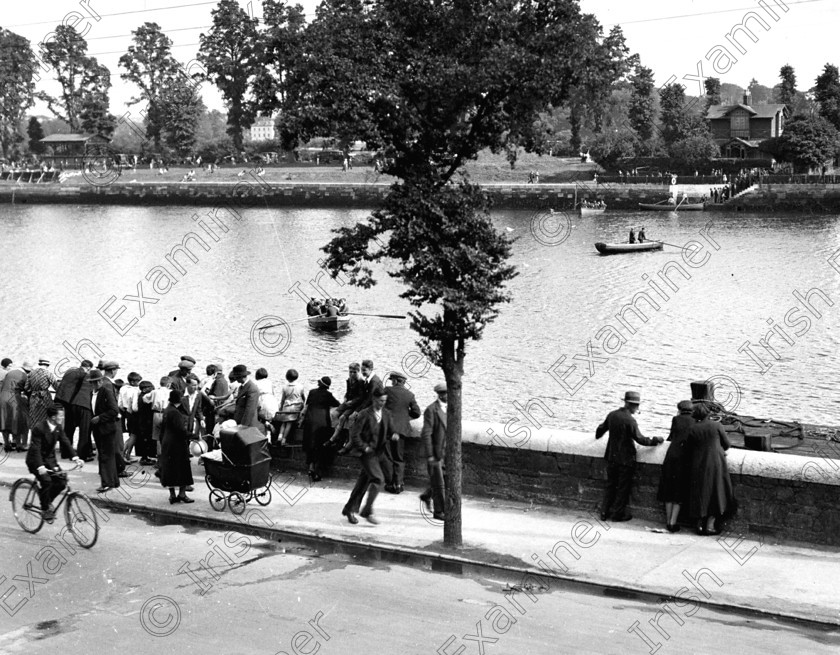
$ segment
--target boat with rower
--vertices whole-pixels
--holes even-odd
[[[308,317],[308,323],[311,328],[321,331],[333,332],[349,330],[351,320],[349,316],[345,315],[330,316],[322,315],[320,316],[312,316]]]
[[[642,243],[611,243],[595,242],[595,249],[602,255],[623,254],[638,252],[662,250],[664,243],[659,241],[646,241]]]
[[[603,214],[607,208],[606,204],[602,201],[600,201],[595,203],[584,201],[579,205],[579,211],[581,216],[587,216]]]

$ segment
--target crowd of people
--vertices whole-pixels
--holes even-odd
[[[307,316],[333,316],[346,315],[349,311],[344,297],[340,299],[329,297],[324,300],[316,298],[311,298],[306,307]]]
[[[679,532],[678,520],[685,507],[690,518],[696,521],[697,533],[701,535],[720,535],[724,522],[734,515],[737,505],[726,462],[726,452],[731,445],[721,424],[711,419],[714,403],[706,400],[685,400],[678,403],[678,415],[673,417],[668,440],[670,444],[662,466],[657,498],[665,505],[666,527],[669,532]],[[648,438],[643,436],[633,415],[638,411],[641,400],[640,393],[629,391],[625,394],[623,407],[609,413],[604,421],[596,428],[595,438],[599,439],[609,432],[605,455],[608,479],[601,510],[601,520],[626,521],[632,519],[628,506],[636,462],[636,444],[655,447],[665,441],[660,437]]]
[[[273,446],[292,442],[294,429],[299,427],[310,478],[316,482],[328,473],[337,453],[358,455],[361,466],[360,476],[342,513],[354,525],[359,516],[378,524],[372,506],[382,487],[394,495],[404,492],[404,441],[411,433],[410,421],[422,415],[413,393],[405,387],[406,376],[396,371],[386,376],[391,385],[384,385],[370,360],[350,364],[342,400],[331,393],[332,379],[323,375],[313,389],[307,390],[294,369],[287,370],[283,386],[277,392],[266,369],[258,368],[252,377],[246,365],[238,364],[226,375],[220,365],[208,364],[201,379],[194,371],[197,360],[184,354],[174,370],[159,378],[157,386],[134,371],[123,380],[116,377],[121,365],[111,360],[100,360],[97,366],[85,359],[58,379],[49,369],[50,359],[39,359],[37,368],[27,361],[16,367],[9,357],[0,362],[0,424],[6,452],[27,452],[27,465],[40,481],[44,514],[52,520],[51,503],[63,487],[54,452],[57,444],[62,458],[98,462],[101,494],[120,486],[120,478],[129,477],[127,466],[138,461],[141,466],[153,466],[162,486],[170,491],[170,503],[189,503],[193,484],[190,442],[204,443],[200,451],[218,448],[222,429],[241,426],[259,429]],[[436,385],[437,400],[426,408],[423,433],[431,485],[421,497],[434,517],[443,519],[444,497],[442,462],[446,429],[446,386]]]

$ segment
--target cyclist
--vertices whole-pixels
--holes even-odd
[[[37,476],[39,483],[39,494],[44,521],[52,523],[55,517],[52,502],[66,486],[66,474],[62,473],[55,456],[56,441],[62,441],[62,451],[70,453],[73,463],[82,464],[63,429],[65,414],[63,406],[51,405],[46,409],[46,419],[32,427],[31,441],[26,458],[26,464],[30,472]]]

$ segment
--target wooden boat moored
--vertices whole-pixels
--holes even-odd
[[[633,244],[627,243],[611,243],[611,244],[599,242],[595,243],[596,250],[602,255],[621,254],[646,251],[663,250],[663,243],[656,241],[648,241],[643,243],[637,243]]]
[[[607,209],[606,205],[599,207],[587,207],[582,205],[579,207],[580,215],[583,216],[596,215],[603,214]]]
[[[309,316],[308,321],[309,327],[317,330],[333,332],[346,330],[350,329],[350,324],[351,320],[349,316]]]

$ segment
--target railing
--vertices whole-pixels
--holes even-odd
[[[773,174],[761,176],[759,183],[764,184],[840,184],[840,175],[816,175],[794,174]]]
[[[644,184],[669,186],[671,183],[672,175],[654,176],[634,176],[598,175],[597,184]],[[709,176],[677,175],[677,184],[720,185],[725,184],[720,176]],[[731,178],[727,177],[727,183]],[[593,179],[592,184],[596,183]]]

